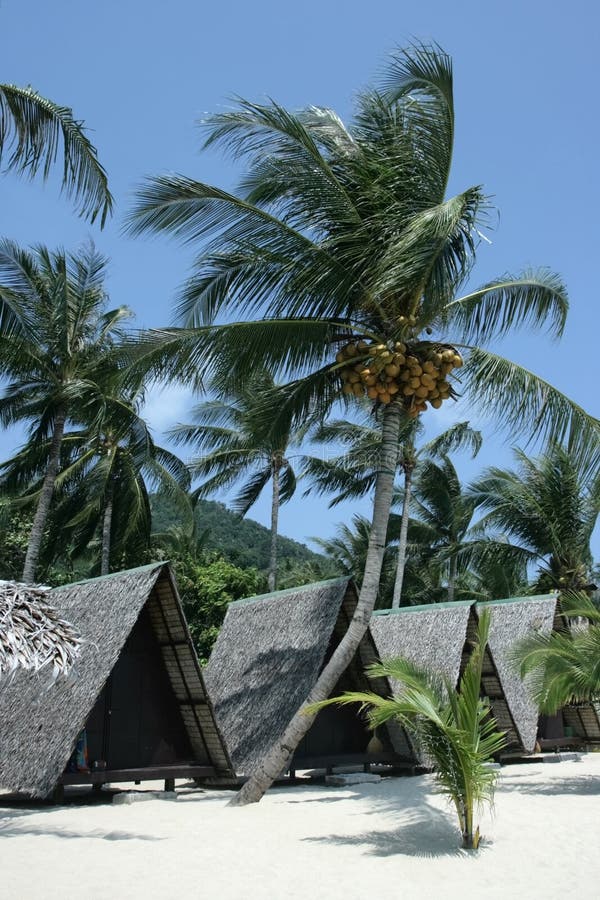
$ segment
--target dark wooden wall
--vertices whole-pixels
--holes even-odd
[[[131,633],[107,683],[98,699],[86,724],[90,765],[95,760],[105,760],[108,769],[121,769],[194,762],[191,747],[163,661],[162,654],[151,625],[149,615],[145,608]]]

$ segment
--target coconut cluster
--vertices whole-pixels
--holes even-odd
[[[335,356],[343,383],[343,393],[360,397],[366,396],[372,400],[386,405],[399,394],[409,415],[415,417],[426,410],[428,403],[437,410],[444,400],[452,395],[452,387],[446,379],[453,369],[461,367],[463,363],[462,357],[455,349],[447,345],[429,343],[409,344],[402,342],[388,344],[364,341],[346,343]]]

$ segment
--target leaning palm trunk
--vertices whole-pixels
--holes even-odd
[[[367,629],[378,593],[381,569],[383,561],[398,451],[398,439],[402,410],[399,402],[394,402],[385,408],[383,415],[383,429],[378,472],[375,491],[372,526],[364,574],[358,603],[347,632],[317,680],[311,693],[299,708],[283,733],[237,795],[230,801],[231,805],[243,805],[259,801],[274,781],[286,768],[297,746],[314,721],[316,713],[305,713],[306,707],[327,699],[354,656]]]
[[[66,419],[66,411],[62,410],[56,414],[48,464],[39,499],[28,543],[22,576],[22,581],[26,583],[34,583],[43,536],[50,508],[59,466],[60,454]]]
[[[106,503],[103,519],[102,538],[101,565],[101,575],[109,574],[110,570],[110,555],[112,527],[113,505],[112,489]]]
[[[405,465],[404,470],[404,493],[397,561],[397,567],[392,602],[392,609],[399,608],[400,605],[406,561],[407,538],[410,509],[410,501],[412,485],[412,473],[413,469],[412,465]]]
[[[268,585],[269,591],[274,591],[276,587],[277,577],[277,550],[278,528],[279,503],[280,499],[280,467],[278,463],[273,463],[272,486],[271,534],[270,556],[268,579]]]

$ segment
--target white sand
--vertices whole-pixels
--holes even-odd
[[[600,754],[589,754],[577,762],[510,766],[503,768],[493,816],[486,815],[481,826],[487,842],[477,854],[462,853],[452,814],[444,798],[434,794],[432,776],[391,779],[349,788],[313,787],[279,788],[269,793],[260,804],[241,809],[227,808],[227,793],[182,793],[176,803],[156,800],[128,805],[96,805],[43,808],[0,808],[0,896],[5,900],[100,900],[107,898],[216,898],[220,900],[299,898],[424,900],[486,898],[530,900],[571,897],[600,899]]]

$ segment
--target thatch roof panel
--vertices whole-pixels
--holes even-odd
[[[529,752],[533,751],[536,742],[539,713],[537,706],[531,697],[528,678],[522,681],[513,657],[517,644],[533,632],[548,634],[552,630],[557,602],[556,595],[541,595],[513,599],[504,601],[482,603],[477,605],[477,610],[490,609],[491,615],[489,641],[489,649],[496,667],[501,686],[524,749]]]
[[[204,674],[219,726],[223,734],[235,768],[240,772],[249,772],[265,752],[279,736],[309,693],[322,667],[329,642],[350,580],[343,578],[231,603]]]
[[[393,611],[378,611],[373,615],[370,626],[380,658],[384,660],[404,657],[414,664],[442,674],[456,684],[459,678],[463,646],[466,639],[470,608],[470,603],[457,603],[414,608],[408,607]]]

